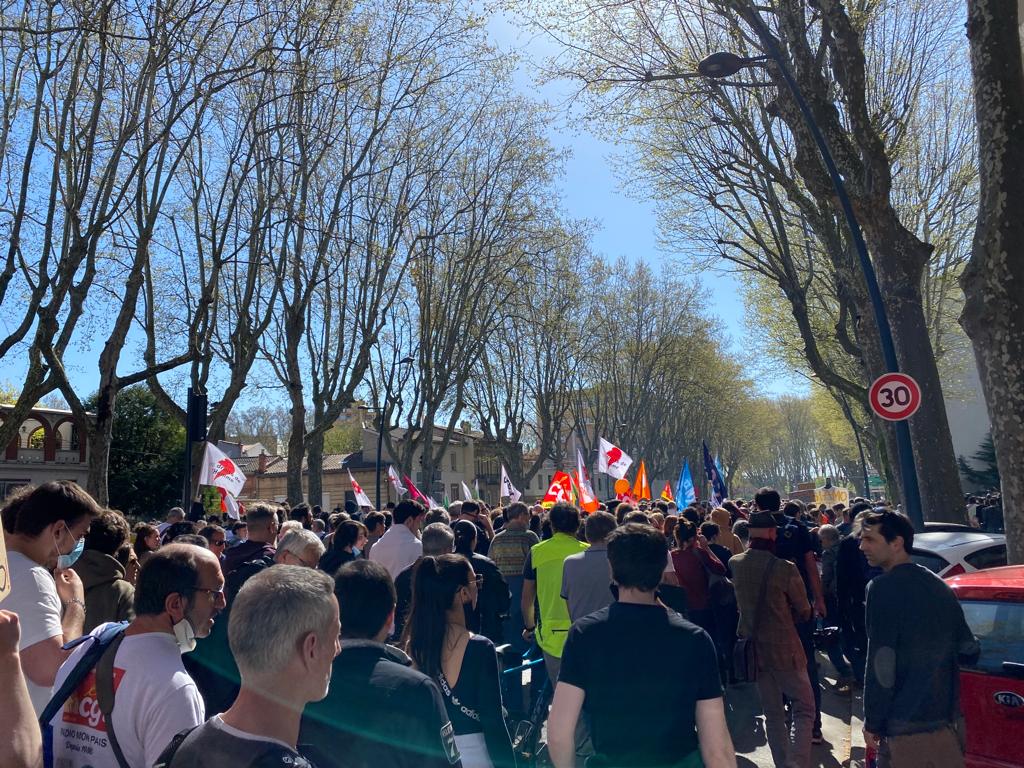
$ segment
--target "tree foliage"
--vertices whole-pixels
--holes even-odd
[[[169,507],[180,505],[184,464],[185,431],[175,418],[160,407],[155,396],[143,385],[135,385],[122,391],[118,397],[114,416],[108,484],[110,490],[109,505],[138,520],[161,520]],[[86,408],[93,407],[93,397],[85,401]]]

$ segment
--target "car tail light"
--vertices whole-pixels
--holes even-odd
[[[962,564],[956,563],[947,571],[941,576],[944,578],[949,578],[967,573]]]

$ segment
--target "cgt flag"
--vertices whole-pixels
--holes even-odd
[[[522,495],[513,485],[503,464],[501,466],[499,497],[508,497],[512,503],[518,502]]]
[[[541,503],[544,506],[552,506],[557,503],[562,502],[572,503],[572,482],[570,476],[564,472],[560,471],[556,471],[552,479],[551,485]]]
[[[697,498],[691,472],[689,466],[687,458],[682,467],[677,485],[676,494],[679,503],[686,505],[696,502]]]
[[[702,441],[703,451],[703,458],[706,476],[712,486],[712,500],[715,505],[720,505],[727,497],[727,489],[723,478],[716,464],[712,458],[708,447],[706,441]]]
[[[224,490],[233,497],[237,497],[242,490],[246,481],[246,477],[233,461],[213,444],[207,442],[205,446],[202,466],[199,478],[199,485],[215,486]]]
[[[373,510],[373,505],[368,496],[363,491],[360,485],[355,480],[349,468],[348,473],[353,492],[355,496],[356,502],[359,507],[367,507]]]
[[[598,470],[618,479],[622,479],[626,474],[633,460],[619,448],[603,438],[599,438],[599,451]]]

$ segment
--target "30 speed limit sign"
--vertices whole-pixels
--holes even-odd
[[[891,421],[899,421],[907,419],[917,411],[921,403],[921,391],[917,382],[910,376],[900,373],[889,373],[881,376],[874,381],[869,391],[869,399],[872,410],[881,418]]]

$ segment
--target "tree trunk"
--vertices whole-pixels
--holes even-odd
[[[305,452],[305,406],[303,402],[301,380],[295,379],[289,385],[289,392],[291,403],[291,425],[288,442],[286,493],[289,504],[294,505],[301,503],[304,499],[302,479],[302,471]]]
[[[1018,27],[1019,9],[1013,0],[968,0],[967,36],[970,42],[980,166],[980,205],[970,262],[960,280],[967,300],[960,321],[972,341],[992,427],[992,434],[1000,476],[1009,563],[1024,563],[1024,252],[1024,216],[1020,215],[1024,199],[1024,71]]]
[[[966,510],[936,361],[929,338],[919,281],[912,282],[909,275],[900,288],[882,286],[883,295],[887,297],[887,311],[897,349],[901,370],[915,378],[921,389],[921,406],[908,422],[915,463],[924,520],[959,523],[967,523]]]
[[[99,504],[105,506],[108,502],[108,473],[112,431],[114,418],[114,409],[118,392],[116,384],[108,381],[102,384],[96,398],[95,418],[89,426],[87,437],[89,448],[89,461],[87,479],[87,490]]]

